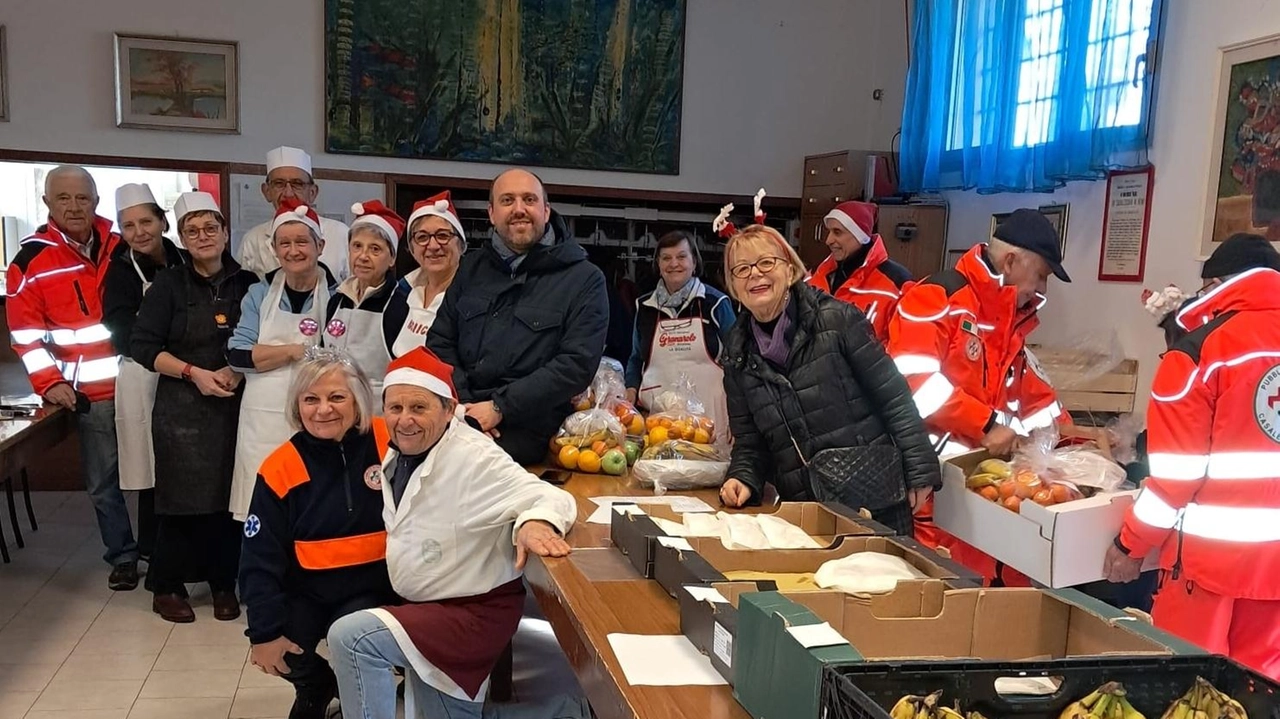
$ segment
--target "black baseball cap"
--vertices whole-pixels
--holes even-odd
[[[1023,208],[1013,211],[995,230],[994,237],[1010,245],[1027,250],[1043,258],[1057,278],[1063,282],[1070,283],[1071,279],[1063,267],[1058,233],[1048,219],[1036,209]]]
[[[1221,243],[1203,264],[1201,278],[1206,280],[1226,277],[1257,268],[1267,268],[1280,271],[1280,254],[1269,241],[1260,235],[1248,233],[1236,233]]]

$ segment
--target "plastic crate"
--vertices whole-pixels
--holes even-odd
[[[1251,719],[1280,719],[1280,685],[1221,656],[1175,657],[1077,660],[1073,659],[1011,663],[983,662],[887,662],[853,665],[831,665],[825,668],[821,691],[821,719],[889,719],[888,710],[905,694],[925,695],[943,689],[942,702],[950,707],[959,699],[962,712],[979,711],[988,719],[1057,719],[1062,710],[1108,681],[1122,682],[1132,705],[1149,719],[1159,719],[1170,705],[1190,689],[1199,675],[1242,704]],[[1061,677],[1061,687],[1051,696],[1002,696],[995,691],[995,681],[1001,677]]]

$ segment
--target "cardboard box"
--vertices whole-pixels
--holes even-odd
[[[965,488],[965,479],[978,463],[990,456],[984,449],[944,459],[942,464],[943,488],[934,495],[934,521],[941,528],[1045,586],[1063,588],[1103,579],[1103,564],[1106,551],[1118,534],[1127,510],[1135,501],[1137,490],[1099,494],[1092,497],[1046,507],[1027,501],[1022,503],[1018,514]],[[1155,569],[1158,561],[1154,553],[1143,569]]]
[[[743,510],[746,514],[769,514],[785,520],[797,526],[821,543],[829,545],[841,536],[893,536],[895,531],[871,519],[861,517],[851,509],[837,503],[797,502],[785,502],[775,507]],[[654,578],[655,538],[669,536],[650,517],[657,517],[677,523],[682,523],[682,515],[663,505],[632,505],[616,504],[611,519],[611,541],[645,578]]]
[[[914,661],[929,662],[964,659],[1009,662],[1088,657],[1171,656],[1177,654],[1204,654],[1199,649],[1074,590],[1002,589],[944,590],[938,582],[901,583],[894,592],[867,600],[835,592],[782,593],[770,592],[740,595],[735,654],[737,660],[735,694],[754,717],[816,718],[824,664],[890,660],[900,666]],[[826,622],[839,635],[833,643],[805,646],[793,630]],[[780,597],[795,606],[781,604]]]
[[[740,595],[772,589],[767,583],[743,582],[724,582],[702,587],[683,587],[678,593],[681,632],[703,653],[708,656],[713,666],[732,686],[735,679],[733,655],[738,628],[738,603]],[[708,590],[713,590],[719,596],[713,600],[702,596]]]
[[[654,578],[674,598],[685,585],[703,586],[728,581],[723,572],[738,571],[754,571],[776,573],[813,573],[828,561],[867,551],[878,552],[901,557],[931,578],[942,580],[953,587],[979,587],[982,581],[978,576],[911,539],[900,537],[845,536],[823,549],[751,550],[727,550],[717,537],[667,538],[654,543]]]

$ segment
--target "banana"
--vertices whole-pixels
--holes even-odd
[[[1121,715],[1122,719],[1146,719],[1144,715],[1140,712],[1125,698],[1121,698],[1119,702],[1122,710]]]
[[[1097,702],[1104,694],[1099,690],[1096,690],[1078,702],[1079,704],[1083,705],[1085,709],[1092,709]]]
[[[980,489],[986,486],[990,486],[998,483],[998,479],[994,474],[986,473],[976,473],[966,479],[966,488],[971,489]]]
[[[1109,719],[1110,715],[1109,711],[1112,698],[1111,694],[1103,692],[1103,694],[1090,710],[1089,715],[1092,719]]]
[[[914,719],[915,713],[915,703],[922,698],[914,695],[906,695],[899,699],[890,712],[891,719]]]
[[[967,713],[966,719],[987,719],[980,712],[976,711],[971,711]]]
[[[1077,701],[1064,708],[1060,713],[1058,719],[1087,719],[1089,716],[1089,709],[1081,702]]]
[[[991,458],[980,463],[977,468],[979,473],[988,473],[996,476],[997,479],[1008,479],[1013,475],[1012,468],[1008,463],[1002,460]]]
[[[956,709],[944,706],[940,706],[937,710],[936,717],[939,719],[966,719],[965,716]]]

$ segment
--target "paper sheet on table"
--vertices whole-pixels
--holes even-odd
[[[669,496],[639,496],[635,497],[613,496],[593,497],[589,500],[597,505],[597,509],[588,517],[588,523],[603,524],[611,524],[610,506],[618,503],[653,504],[668,505],[673,512],[681,513],[702,512],[715,512],[714,508],[702,500],[695,497]]]
[[[804,648],[810,648],[848,644],[848,640],[827,623],[823,622],[819,624],[788,627],[786,631],[794,637]]]
[[[635,686],[727,685],[726,681],[712,666],[708,658],[699,652],[684,635],[636,635],[615,633],[608,635],[608,640],[622,668],[628,684]]]

